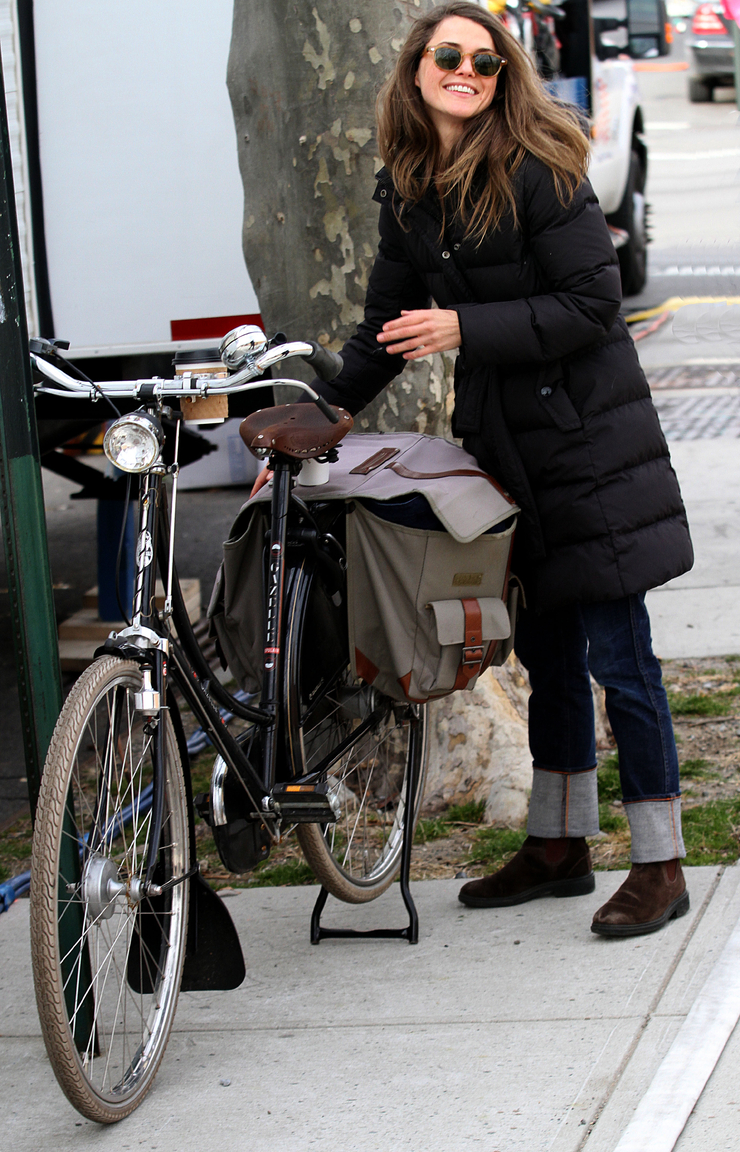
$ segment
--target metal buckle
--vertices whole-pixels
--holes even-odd
[[[477,664],[481,664],[483,660],[483,649],[481,646],[469,647],[463,646],[462,653],[462,658],[461,662],[463,666],[469,667]]]

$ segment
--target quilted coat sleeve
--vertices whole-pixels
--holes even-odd
[[[519,225],[526,237],[529,258],[534,260],[540,281],[548,290],[528,298],[490,303],[457,305],[467,367],[496,363],[540,363],[554,360],[595,343],[609,332],[618,314],[621,301],[621,286],[618,260],[601,208],[588,180],[583,181],[567,208],[557,198],[551,171],[539,161],[529,157],[521,172],[518,197]]]
[[[399,235],[400,227],[389,204],[381,204],[379,224],[380,238],[378,252],[369,278],[363,320],[341,351],[345,366],[339,376],[330,384],[316,381],[314,385],[328,401],[341,405],[354,415],[367,405],[407,365],[402,355],[389,355],[384,347],[377,342],[376,337],[385,322],[398,317],[402,309],[428,308],[432,302],[428,290],[409,262]]]

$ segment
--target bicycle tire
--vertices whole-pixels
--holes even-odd
[[[135,881],[143,876],[151,820],[144,810],[153,775],[152,738],[134,708],[133,694],[142,686],[139,665],[108,655],[95,661],[80,677],[68,696],[56,725],[45,764],[38,804],[31,870],[31,946],[37,1005],[47,1051],[59,1084],[74,1107],[90,1120],[112,1124],[135,1110],[151,1086],[170,1036],[185,957],[189,883],[178,884],[159,896],[136,898]],[[165,805],[155,881],[158,885],[188,873],[190,855],[186,790],[178,745],[168,711],[163,710],[159,722],[165,725]],[[126,890],[111,898],[108,883],[112,877],[126,885]]]
[[[296,776],[312,770],[322,759],[361,726],[364,718],[377,711],[379,718],[330,768],[326,776],[342,807],[337,824],[298,824],[297,836],[304,855],[316,878],[335,897],[353,905],[373,900],[390,886],[400,867],[410,766],[416,767],[415,825],[422,799],[426,766],[426,706],[396,705],[353,677],[349,661],[345,603],[327,589],[319,571],[304,564],[294,572],[290,588],[286,633],[284,677],[289,758]]]

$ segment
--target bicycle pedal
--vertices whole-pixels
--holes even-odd
[[[284,820],[293,823],[336,823],[342,810],[338,796],[330,791],[328,783],[324,781],[316,784],[290,784],[278,785],[271,793],[270,808]]]

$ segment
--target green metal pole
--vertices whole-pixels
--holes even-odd
[[[2,522],[30,804],[34,816],[45,755],[63,700],[45,521],[38,440],[34,406],[21,264],[4,88],[0,64],[0,518]]]

